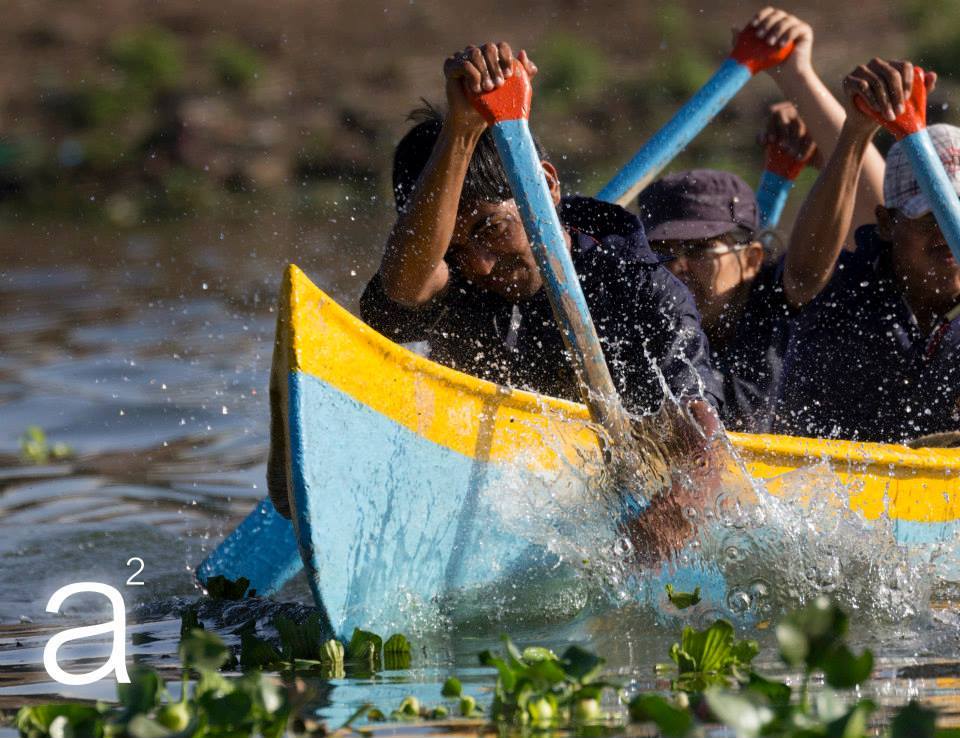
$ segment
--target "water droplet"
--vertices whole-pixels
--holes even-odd
[[[617,540],[614,545],[614,553],[617,557],[624,558],[631,554],[633,551],[633,544],[628,538],[624,537]]]
[[[742,614],[751,608],[751,597],[747,592],[741,589],[734,589],[729,592],[726,600],[728,608],[735,613]]]

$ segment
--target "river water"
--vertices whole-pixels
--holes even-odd
[[[305,223],[255,211],[247,222],[192,223],[122,232],[75,226],[20,225],[6,229],[0,248],[0,591],[0,709],[59,696],[111,699],[115,688],[110,680],[79,689],[53,683],[42,667],[41,652],[51,632],[101,615],[102,602],[71,601],[63,617],[43,612],[49,596],[63,584],[89,580],[109,583],[122,590],[129,610],[133,660],[149,662],[174,679],[179,607],[200,595],[191,570],[263,495],[268,424],[267,383],[273,340],[276,294],[284,264],[293,260],[338,301],[352,309],[379,256],[388,214],[377,204],[363,208],[344,203],[325,218]],[[472,690],[490,678],[476,667],[476,655],[507,628],[522,642],[559,646],[582,641],[605,656],[614,673],[645,688],[655,686],[652,664],[665,661],[679,621],[654,617],[649,608],[619,605],[615,610],[586,610],[573,618],[462,626],[432,634],[415,648],[414,668],[369,679],[316,683],[315,708],[334,723],[366,700],[391,709],[409,692],[436,703],[444,678],[456,672]],[[921,565],[899,585],[869,580],[865,572],[854,595],[854,642],[876,652],[880,666],[866,692],[883,704],[900,704],[918,695],[954,713],[960,675],[960,628],[953,585]],[[20,460],[20,438],[30,425],[42,428],[50,442],[67,444],[74,454],[67,460],[31,465]],[[770,646],[770,620],[755,616],[739,622],[741,632]],[[895,555],[870,540],[841,562],[844,577],[856,579],[864,548]],[[309,592],[300,576],[274,599],[310,604]],[[100,647],[78,645],[63,651],[75,663],[100,657]],[[905,584],[904,592],[873,607],[868,593]],[[772,582],[792,564],[774,559],[761,574]],[[856,527],[836,527],[833,549],[858,536]],[[829,562],[814,562],[815,579],[829,592],[839,583],[822,581]],[[231,640],[232,625],[215,619],[211,624]],[[760,658],[773,667],[776,653],[767,647]],[[804,538],[812,549],[822,544],[816,531]],[[703,610],[692,616],[698,624],[715,613]],[[810,520],[797,520],[791,530],[797,535]]]

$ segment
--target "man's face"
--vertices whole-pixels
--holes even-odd
[[[929,295],[933,303],[943,302],[947,306],[953,303],[960,295],[960,266],[954,258],[932,212],[912,220],[899,211],[883,209],[883,213],[878,212],[878,220],[881,226],[881,235],[894,243],[892,254],[894,272],[902,281],[910,295]]]
[[[513,301],[524,300],[534,295],[542,286],[542,280],[521,220],[516,202],[512,199],[498,203],[479,203],[462,208],[458,214],[453,241],[448,254],[463,276],[478,286]]]
[[[744,283],[752,280],[760,269],[763,259],[763,247],[757,242],[738,243],[728,236],[694,241],[659,241],[652,244],[655,251],[661,255],[675,257],[664,265],[689,288],[706,323],[712,322],[730,301],[732,296]]]

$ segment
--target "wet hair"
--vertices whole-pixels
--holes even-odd
[[[443,125],[443,116],[437,108],[424,101],[424,105],[412,111],[407,119],[416,123],[404,136],[396,146],[393,163],[393,189],[397,211],[402,212],[415,186],[431,155]],[[485,202],[496,203],[513,198],[507,176],[494,143],[489,127],[480,137],[466,172],[460,202],[461,207],[474,203]],[[534,142],[539,159],[545,160],[546,156],[538,140],[534,136]]]

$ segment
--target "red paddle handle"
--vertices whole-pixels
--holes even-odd
[[[532,96],[532,88],[529,78],[523,65],[516,58],[513,62],[513,74],[505,79],[504,84],[494,90],[478,94],[469,89],[467,93],[473,105],[490,125],[509,120],[529,119]]]
[[[768,171],[772,172],[791,181],[796,179],[815,154],[815,149],[811,150],[810,154],[803,158],[798,158],[776,143],[766,145],[766,151],[764,168]]]
[[[734,48],[730,56],[739,63],[745,66],[754,74],[777,65],[787,59],[794,50],[794,45],[792,41],[783,46],[771,46],[757,36],[754,28],[748,25],[739,34]]]
[[[890,132],[899,140],[926,127],[927,89],[925,83],[925,74],[922,68],[915,66],[913,84],[910,98],[905,102],[905,111],[893,121],[887,120],[881,113],[870,107],[862,97],[858,95],[855,99],[855,103],[862,112],[870,117]]]

